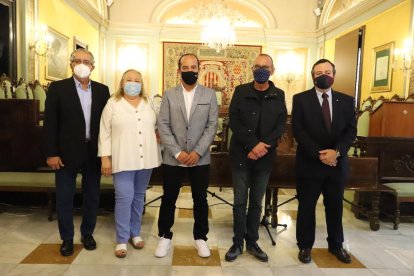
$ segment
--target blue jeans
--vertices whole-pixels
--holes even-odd
[[[113,174],[115,193],[115,213],[116,235],[117,243],[127,243],[129,238],[139,236],[141,231],[141,223],[146,191],[151,175],[153,169],[142,169],[144,170],[124,171]]]
[[[247,168],[243,170],[232,169],[232,171],[234,194],[233,219],[233,233],[234,231],[233,243],[243,246],[245,240],[247,245],[252,245],[256,243],[259,238],[258,230],[260,223],[260,217],[262,209],[262,203],[268,183],[270,175],[270,171],[259,170],[252,168]]]

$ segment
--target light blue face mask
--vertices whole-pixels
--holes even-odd
[[[125,94],[127,94],[129,96],[136,96],[140,94],[141,93],[142,85],[141,83],[133,82],[125,82],[124,89]]]

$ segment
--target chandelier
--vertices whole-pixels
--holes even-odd
[[[246,22],[246,18],[239,12],[229,9],[224,0],[213,0],[213,2],[206,4],[201,3],[191,8],[180,16],[181,19],[185,21],[194,21],[203,26],[201,37],[202,44],[216,50],[217,53],[229,47],[233,47],[236,41],[236,36],[234,26],[237,23],[242,23]]]
[[[203,45],[207,46],[212,49],[215,49],[217,53],[229,47],[232,47],[236,41],[236,35],[233,27],[230,22],[227,18],[221,17],[223,18],[212,18],[203,28],[201,35],[201,40]]]

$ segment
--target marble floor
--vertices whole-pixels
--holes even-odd
[[[224,255],[231,245],[232,231],[232,208],[216,198],[209,196],[210,214],[210,230],[208,243],[213,254],[208,258],[199,258],[193,246],[192,231],[192,201],[190,191],[184,186],[177,203],[176,222],[173,229],[174,233],[173,247],[165,258],[157,258],[153,256],[157,241],[157,220],[160,201],[156,201],[147,206],[143,220],[142,235],[146,242],[145,249],[135,250],[129,245],[127,258],[119,259],[114,256],[114,220],[113,213],[104,211],[100,213],[94,236],[98,244],[97,251],[85,251],[80,244],[79,228],[80,220],[79,215],[75,216],[75,254],[71,257],[61,257],[59,253],[60,242],[56,220],[51,222],[47,220],[46,210],[37,208],[22,208],[0,204],[0,275],[158,275],[212,275],[259,275],[263,276],[272,275],[336,275],[414,275],[414,223],[401,223],[399,230],[393,230],[392,223],[382,223],[379,231],[370,231],[368,221],[357,220],[347,207],[344,212],[345,243],[344,247],[349,250],[353,258],[352,263],[347,265],[339,262],[327,251],[324,209],[320,199],[317,209],[317,229],[316,242],[312,253],[313,261],[309,264],[302,264],[297,259],[298,250],[296,246],[295,230],[297,203],[295,199],[279,209],[279,222],[288,224],[286,230],[280,227],[270,230],[276,241],[276,246],[272,246],[265,228],[261,225],[259,244],[269,256],[269,263],[259,262],[252,256],[245,252],[235,261],[231,263],[224,261]],[[213,192],[232,203],[232,190],[227,188],[222,190],[211,188]],[[161,195],[161,187],[151,187],[147,193],[147,202]],[[279,203],[292,197],[295,190],[282,190],[279,199]]]

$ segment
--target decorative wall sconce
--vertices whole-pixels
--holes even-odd
[[[289,48],[285,49],[281,48],[280,49],[276,49],[274,58],[275,66],[275,73],[273,77],[276,86],[280,88],[285,91],[285,97],[286,105],[289,115],[292,108],[292,101],[293,95],[297,93],[306,89],[306,72],[308,56],[308,48]]]
[[[302,79],[303,75],[303,62],[300,56],[293,51],[288,51],[278,57],[276,67],[278,69],[276,72],[280,77],[282,81],[286,82],[288,91],[291,87],[291,85],[298,81]]]
[[[46,56],[47,52],[51,47],[53,40],[52,36],[50,36],[47,32],[47,26],[45,25],[41,25],[35,30],[34,37],[34,41],[30,46],[29,44],[29,49],[33,49],[36,55],[42,56]]]
[[[402,48],[395,48],[394,53],[394,62],[393,67],[397,69],[400,69],[407,73],[412,69],[413,55],[414,57],[413,47],[413,43],[411,39],[406,39]]]
[[[281,74],[281,76],[282,80],[286,82],[288,85],[288,86],[293,83],[293,82],[298,81],[302,78],[302,74],[293,72],[285,72]]]

